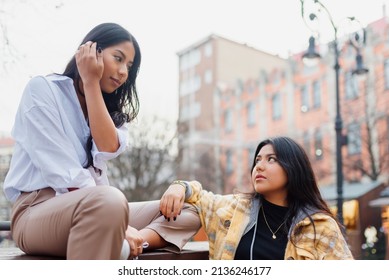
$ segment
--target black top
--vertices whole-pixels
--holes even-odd
[[[288,241],[287,236],[287,230],[284,225],[275,233],[276,239],[272,238],[272,233],[269,229],[264,219],[263,209],[260,209],[258,213],[257,224],[253,249],[253,259],[264,260],[283,260],[286,247]],[[280,225],[285,221],[286,214],[288,210],[288,207],[284,207],[273,204],[263,199],[262,200],[262,206],[264,209],[266,219],[272,231],[275,232]],[[235,260],[250,260],[250,250],[253,238],[253,234],[255,229],[254,225],[251,230],[244,235],[241,239],[235,254]]]

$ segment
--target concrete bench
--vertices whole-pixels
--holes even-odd
[[[204,241],[196,241],[194,242],[188,242],[179,254],[161,250],[158,250],[147,252],[139,256],[138,260],[209,260],[208,242]],[[23,252],[17,247],[12,247],[10,248],[0,248],[0,260],[53,260],[57,259],[59,260],[63,258],[52,257],[48,256],[42,256],[28,255]]]
[[[207,241],[191,241],[193,242],[188,242],[180,253],[175,253],[167,251],[161,250],[157,250],[146,252],[140,256],[139,256],[138,260],[205,260],[209,259],[209,247]],[[41,260],[58,259],[62,259],[48,256],[42,256],[28,255],[23,252],[17,247],[12,247],[10,248],[0,248],[0,260]],[[10,221],[0,221],[0,231],[10,231]]]

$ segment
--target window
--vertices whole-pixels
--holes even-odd
[[[304,132],[303,137],[303,145],[304,149],[308,156],[311,154],[310,151],[311,150],[310,145],[310,139],[309,134],[308,132]]]
[[[204,52],[206,57],[211,57],[212,55],[212,44],[211,42],[207,42],[204,48]]]
[[[321,160],[323,157],[323,149],[322,138],[322,134],[318,129],[315,133],[314,145],[315,151],[315,159],[317,160]]]
[[[179,113],[179,117],[180,121],[188,121],[186,120],[197,118],[201,113],[201,104],[198,102],[194,102],[196,103],[192,103],[189,105],[185,105],[180,107]]]
[[[389,89],[389,58],[385,60],[384,65],[384,73],[385,85],[385,89]]]
[[[389,139],[389,116],[386,117],[387,126],[387,130],[386,135],[387,135],[386,139]],[[387,152],[389,152],[389,146],[387,143]]]
[[[180,70],[183,71],[187,70],[194,67],[195,66],[200,63],[201,58],[200,56],[200,52],[198,49],[194,49],[181,56],[180,61]]]
[[[196,74],[191,80],[190,86],[190,90],[192,93],[200,89],[201,87],[201,78],[200,76]]]
[[[199,64],[201,60],[201,54],[199,50],[200,49],[195,49],[190,52],[190,66],[193,67]]]
[[[321,92],[320,85],[319,81],[314,81],[312,85],[313,93],[313,108],[320,108],[321,106]]]
[[[232,118],[232,111],[229,109],[227,109],[224,114],[225,127],[225,131],[227,132],[231,132],[233,127]]]
[[[252,94],[254,92],[255,88],[255,83],[254,81],[250,81],[247,86],[246,89],[248,94]]]
[[[185,79],[182,79],[179,86],[179,92],[180,96],[184,96],[195,92],[199,90],[201,87],[201,77],[193,71],[189,71],[185,76]]]
[[[181,121],[185,121],[189,119],[190,117],[190,107],[186,105],[182,106],[180,106],[179,115],[179,120]]]
[[[277,72],[275,73],[273,73],[272,77],[272,81],[273,85],[277,86],[278,85],[280,84],[281,80],[281,73]]]
[[[209,69],[205,71],[204,76],[204,80],[206,84],[211,84],[212,82],[213,76],[212,78],[213,74],[212,76],[212,70]]]
[[[260,80],[262,80],[266,85],[269,81],[268,75],[266,71],[262,69],[260,72]]]
[[[188,59],[188,55],[186,54],[182,55],[180,58],[180,63],[179,61],[180,67],[180,71],[185,71],[188,67],[188,63],[189,63]]]
[[[352,123],[349,125],[348,126],[347,142],[348,154],[351,155],[360,154],[361,152],[361,144],[362,146],[361,140],[361,136],[360,125],[356,123]]]
[[[309,98],[308,89],[306,85],[305,85],[301,87],[301,111],[304,113],[308,111],[309,109]]]
[[[200,53],[198,49],[194,49],[184,54],[180,57],[180,70],[183,71],[187,70],[194,67],[195,66],[200,63],[201,57],[200,58]]]
[[[247,105],[247,124],[248,126],[252,126],[255,125],[256,121],[255,112],[255,104],[253,102],[249,102]]]
[[[346,99],[353,99],[357,97],[358,97],[358,81],[355,75],[353,75],[351,71],[347,71],[345,75],[345,93]]]
[[[281,119],[281,97],[279,93],[277,93],[273,95],[272,100],[272,116],[273,120],[276,120]]]
[[[241,79],[239,79],[236,81],[235,90],[235,94],[238,96],[240,96],[242,93],[244,89],[244,85]]]

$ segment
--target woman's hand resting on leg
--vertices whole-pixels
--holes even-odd
[[[165,216],[165,218],[169,220],[167,221],[174,220],[175,220],[180,213],[181,213],[181,209],[183,208],[185,197],[185,188],[180,184],[174,183],[169,186],[169,187],[165,192],[161,198],[160,203],[160,208],[161,214]]]
[[[129,225],[126,231],[126,240],[128,241],[130,248],[130,254],[129,258],[135,258],[142,254],[143,250],[143,246],[144,240],[140,233],[137,229],[130,226]]]

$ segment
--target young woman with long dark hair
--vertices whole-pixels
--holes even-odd
[[[251,172],[252,192],[248,193],[239,192],[231,195],[220,195],[204,190],[198,181],[177,181],[169,187],[161,199],[160,206],[161,212],[168,218],[176,217],[184,202],[192,203],[197,209],[208,237],[210,249],[210,259],[266,259],[273,260],[282,259],[311,260],[334,259],[354,259],[342,231],[342,227],[334,216],[321,196],[311,164],[303,148],[289,137],[273,137],[260,142],[255,151]]]
[[[17,247],[29,254],[49,255],[71,259],[107,259],[134,258],[143,252],[144,243],[148,242],[150,249],[173,245],[180,249],[188,238],[195,234],[198,228],[188,229],[187,233],[176,236],[168,234],[175,227],[161,220],[157,203],[154,212],[140,210],[142,205],[135,204],[130,207],[123,193],[116,188],[109,185],[106,162],[120,155],[127,148],[128,134],[127,124],[137,117],[139,109],[136,81],[141,61],[141,53],[137,40],[125,29],[116,23],[103,23],[93,28],[84,38],[62,74],[51,74],[47,76],[38,76],[31,79],[25,88],[15,120],[12,135],[16,143],[9,170],[4,183],[5,196],[13,203],[11,222],[12,235]],[[180,221],[193,220],[194,224],[199,224],[197,214],[189,209]]]

